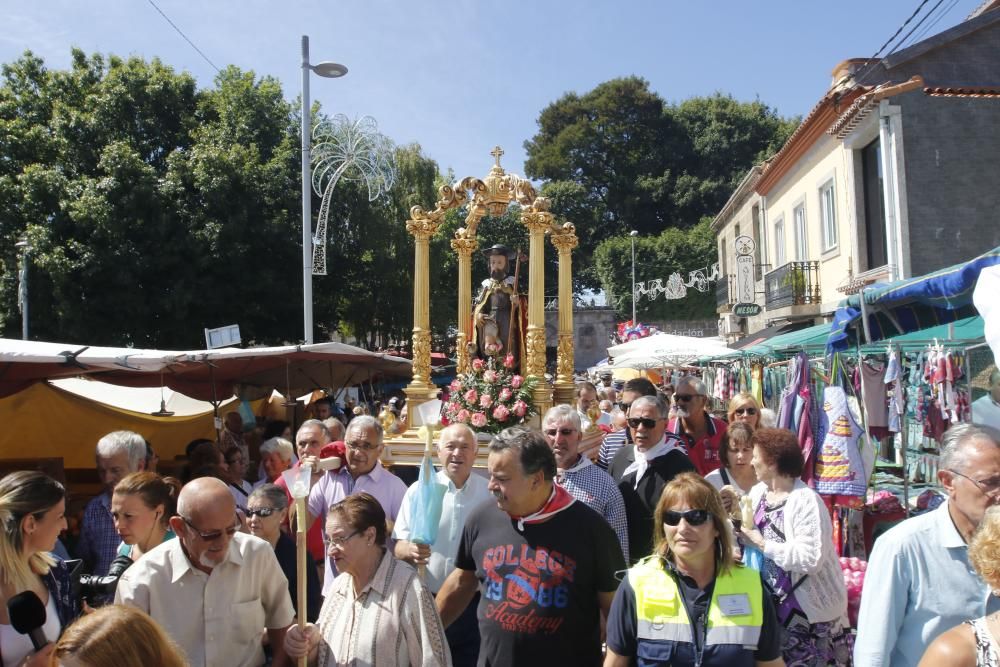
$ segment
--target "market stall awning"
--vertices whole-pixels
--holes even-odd
[[[996,248],[967,262],[945,268],[923,276],[872,286],[842,301],[836,311],[827,344],[829,351],[845,350],[860,334],[863,297],[871,342],[950,322],[977,314],[971,297],[982,269],[1000,264],[1000,248]]]
[[[775,337],[804,327],[806,323],[786,323],[786,324],[767,327],[750,334],[739,340],[731,344],[730,347],[737,350],[743,349],[764,343]]]
[[[763,343],[744,348],[739,351],[745,354],[768,355],[811,347],[824,345],[830,330],[830,324],[821,324],[784,333],[773,337]]]
[[[36,382],[55,378],[85,375],[108,383],[137,387],[153,387],[163,385],[196,399],[213,401],[227,398],[234,393],[247,399],[267,396],[275,388],[287,395],[300,395],[315,389],[331,389],[354,385],[381,377],[409,377],[413,366],[409,360],[368,351],[354,346],[333,342],[308,345],[187,351],[174,351],[97,347],[69,344],[0,339],[0,396],[11,395]]]

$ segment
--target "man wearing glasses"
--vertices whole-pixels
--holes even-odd
[[[311,488],[308,501],[309,525],[312,526],[317,518],[322,517],[324,521],[331,506],[352,494],[366,492],[379,501],[390,524],[396,521],[407,486],[396,476],[384,468],[379,459],[384,448],[382,426],[373,416],[363,415],[354,418],[347,427],[345,438],[346,466],[325,473]],[[323,585],[324,597],[329,591],[335,576],[330,559],[325,557],[325,571]]]
[[[854,664],[865,667],[887,665],[905,667],[918,665],[927,648],[936,637],[956,625],[1000,610],[1000,601],[976,574],[969,562],[967,544],[990,506],[1000,503],[1000,431],[986,426],[961,423],[944,433],[939,461],[938,480],[949,496],[938,508],[896,525],[877,539],[871,554],[862,594],[854,656]]]
[[[597,465],[606,470],[619,450],[628,445],[632,444],[631,432],[626,428],[611,433],[605,436],[598,453]],[[620,394],[620,400],[617,405],[618,409],[628,416],[630,406],[634,400],[642,396],[657,396],[656,387],[646,378],[635,378],[626,382]]]
[[[568,491],[575,499],[584,503],[600,514],[616,533],[626,562],[629,558],[627,521],[624,501],[614,481],[608,473],[594,465],[589,458],[579,452],[582,439],[581,419],[578,412],[568,405],[558,405],[548,410],[542,421],[542,432],[555,457],[557,467],[556,484]]]
[[[727,429],[725,422],[710,415],[707,411],[709,400],[704,383],[696,377],[686,376],[679,381],[673,396],[674,402],[673,419],[669,421],[668,431],[678,436],[684,443],[692,462],[699,473],[704,476],[721,466],[719,451],[723,437]]]
[[[237,531],[236,505],[225,483],[218,479],[207,477],[197,479],[184,486],[178,498],[177,515],[170,518],[170,524],[177,537],[148,552],[121,576],[114,602],[131,605],[149,614],[182,649],[192,666],[225,664],[237,667],[258,667],[266,662],[260,639],[262,629],[266,629],[273,652],[273,666],[289,665],[283,647],[284,635],[294,616],[286,579],[269,544],[261,539]]]
[[[642,396],[633,401],[629,411],[628,425],[635,443],[619,450],[609,468],[609,472],[617,484],[625,503],[629,537],[629,555],[632,564],[653,552],[653,513],[664,487],[679,473],[696,471],[680,440],[666,430],[669,406],[657,396]]]

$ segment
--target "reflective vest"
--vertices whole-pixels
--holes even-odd
[[[740,653],[757,650],[763,622],[763,589],[759,572],[735,564],[727,573],[716,577],[711,600],[707,611],[704,652],[707,664],[715,663],[709,657],[735,656],[733,649]],[[689,617],[676,581],[664,568],[658,556],[651,556],[642,560],[629,570],[628,579],[635,595],[637,619],[637,640],[670,642],[676,644],[690,644],[689,651],[694,649],[693,621]],[[732,664],[727,661],[716,664]]]

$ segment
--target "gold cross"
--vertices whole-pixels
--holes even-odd
[[[500,168],[500,156],[504,155],[504,151],[499,146],[495,146],[495,148],[489,153],[495,157],[496,166]]]

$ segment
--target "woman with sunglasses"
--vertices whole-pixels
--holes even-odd
[[[325,526],[328,554],[338,573],[325,597],[317,626],[309,622],[303,630],[292,624],[285,636],[285,650],[292,659],[308,656],[309,664],[324,667],[343,665],[369,665],[373,667],[394,667],[398,665],[451,665],[451,653],[432,596],[411,565],[386,552],[386,515],[380,503],[370,493],[360,492],[351,495],[330,507]]]
[[[784,627],[783,658],[789,666],[850,665],[853,640],[847,618],[847,593],[834,545],[831,518],[821,497],[799,479],[804,463],[797,436],[789,430],[762,428],[754,431],[752,464],[760,481],[750,492],[754,524],[741,526],[741,539],[762,551],[764,558],[762,574],[776,596],[779,623]]]
[[[770,596],[766,594],[759,573],[734,562],[728,519],[718,491],[696,473],[683,473],[667,484],[656,506],[654,519],[655,551],[630,569],[616,594],[607,621],[607,652],[604,667],[671,665],[675,667],[748,665],[782,667],[780,634]]]
[[[747,392],[743,392],[736,395],[730,400],[727,413],[727,419],[729,426],[741,422],[750,426],[751,430],[757,429],[760,425],[761,411],[761,407],[753,395]]]
[[[288,498],[285,490],[274,484],[265,484],[253,490],[247,500],[246,518],[248,532],[270,544],[285,575],[292,601],[297,600],[296,541],[280,530],[288,514]],[[321,602],[321,588],[315,563],[311,555],[307,553],[307,620],[314,621],[318,618]]]

